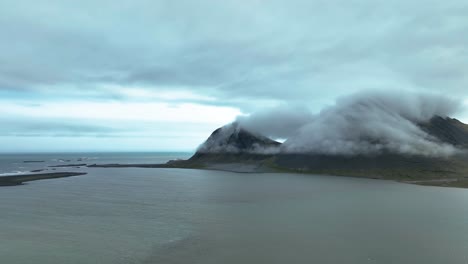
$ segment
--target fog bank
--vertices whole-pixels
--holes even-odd
[[[334,104],[325,108],[317,114],[313,114],[305,107],[295,106],[278,108],[251,114],[250,116],[241,116],[237,120],[241,126],[248,130],[275,138],[288,138],[281,147],[281,152],[339,155],[370,155],[385,152],[404,154],[432,156],[448,156],[458,151],[454,146],[442,142],[423,131],[417,124],[429,121],[434,116],[446,117],[455,114],[460,108],[462,103],[455,99],[440,95],[405,92],[398,92],[371,91],[361,92],[337,99]]]

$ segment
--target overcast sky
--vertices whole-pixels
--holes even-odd
[[[333,102],[338,97],[362,90],[421,91],[452,96],[468,103],[468,2],[464,0],[401,0],[389,1],[371,0],[343,1],[315,0],[153,0],[105,1],[101,0],[47,1],[1,0],[0,8],[0,152],[27,151],[192,151],[216,128],[234,120],[236,116],[274,107],[301,107],[316,112]],[[468,114],[464,110],[456,117],[468,123]]]

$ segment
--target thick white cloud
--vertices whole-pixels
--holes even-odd
[[[371,155],[385,152],[414,155],[441,156],[448,156],[458,151],[454,146],[441,142],[426,133],[419,125],[428,121],[435,116],[446,117],[460,111],[461,101],[451,98],[433,94],[427,94],[398,92],[367,91],[369,92],[362,92],[338,99],[334,105],[325,108],[314,116],[309,112],[286,108],[279,108],[237,119],[242,126],[252,131],[270,135],[282,136],[288,138],[281,147],[281,152],[292,153],[308,153],[332,155],[354,155],[358,154]]]

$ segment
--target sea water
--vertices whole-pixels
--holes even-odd
[[[66,263],[201,263],[360,263],[468,263],[468,190],[464,189],[418,186],[387,181],[329,176],[290,174],[252,174],[182,169],[102,168],[80,167],[73,170],[89,172],[83,176],[37,181],[20,186],[0,187],[0,263],[16,264],[35,263],[61,264]],[[97,153],[66,154],[2,155],[0,172],[40,169],[52,163],[157,163],[176,158],[186,158],[190,154],[178,153]],[[24,160],[44,160],[44,163],[23,163]]]

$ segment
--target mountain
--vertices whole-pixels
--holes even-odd
[[[246,130],[236,123],[216,129],[189,160],[174,160],[164,164],[108,164],[92,165],[88,167],[132,167],[155,168],[188,168],[221,170],[246,173],[257,172],[276,172],[303,173],[383,179],[395,180],[410,183],[425,185],[460,187],[468,188],[468,126],[455,119],[435,116],[427,121],[416,124],[423,132],[418,134],[425,138],[454,150],[450,155],[444,156],[405,154],[392,152],[388,150],[375,154],[336,155],[311,153],[292,153],[285,151],[282,144],[257,133]],[[380,144],[378,139],[372,139],[371,144]]]
[[[418,124],[422,129],[430,135],[433,136],[443,142],[462,148],[468,148],[468,125],[463,123],[456,119],[447,117],[448,118],[444,118],[439,116],[435,116],[429,120],[429,122]]]
[[[215,130],[205,142],[200,146],[195,154],[188,161],[173,161],[169,163],[174,166],[218,169],[222,169],[221,167],[226,166],[230,168],[228,170],[247,172],[252,171],[251,166],[260,167],[263,162],[270,157],[279,152],[281,143],[242,128],[238,123],[232,123]],[[250,169],[245,169],[247,164]]]
[[[389,179],[429,185],[459,186],[468,187],[468,157],[466,153],[468,146],[468,125],[464,124],[457,119],[435,116],[428,121],[416,124],[434,140],[454,147],[460,151],[450,157],[440,157],[416,155],[408,155],[386,152],[375,155],[360,154],[356,155],[331,155],[300,153],[288,153],[282,152],[281,143],[245,129],[234,123],[217,129],[210,136],[199,148],[197,152],[188,160],[182,161],[173,161],[168,163],[169,167],[199,168],[234,171],[239,172],[292,172],[362,177],[370,178]]]
[[[232,123],[215,130],[205,142],[201,145],[197,151],[197,153],[248,153],[267,154],[276,151],[281,143],[277,142],[266,137],[246,130],[237,123]]]

